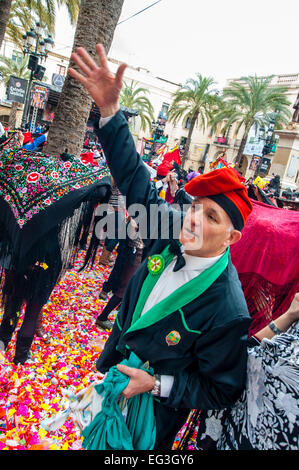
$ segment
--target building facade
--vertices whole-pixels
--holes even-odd
[[[275,131],[278,141],[275,152],[265,156],[270,160],[266,172],[260,174],[267,180],[271,179],[273,174],[280,176],[282,188],[298,189],[299,185],[299,144],[298,123],[291,122],[286,128],[280,131]],[[220,133],[221,125],[217,129],[215,134],[209,139],[210,147],[208,157],[205,163],[205,170],[208,171],[210,163],[216,159],[220,155],[225,154],[226,161],[233,162],[237,155],[244,129],[241,128],[238,134],[236,134],[237,122],[231,128],[225,140]],[[278,85],[287,87],[287,97],[290,102],[290,111],[294,114],[294,105],[298,99],[299,89],[299,72],[298,74],[278,75],[274,76],[271,82],[272,87]],[[254,164],[254,154],[250,153],[246,153],[246,148],[251,146],[246,146],[242,160],[240,170],[243,176],[247,178],[254,176],[257,172]],[[236,81],[239,79],[229,79],[227,84],[231,81]]]
[[[140,67],[127,66],[124,79],[129,85],[132,80],[138,82],[138,86],[148,89],[148,97],[152,104],[154,109],[154,119],[156,120],[162,111],[167,117],[167,111],[171,105],[174,93],[180,88],[181,84],[162,79],[164,78],[154,76],[150,71]],[[48,101],[45,109],[39,111],[37,121],[52,121],[66,74],[69,62],[69,57],[59,54],[55,49],[48,54],[47,59],[42,64],[46,69],[44,77],[41,84],[46,85],[49,89]],[[201,164],[206,146],[207,136],[199,129],[195,127],[190,148],[188,167],[197,170],[199,164]],[[182,120],[175,125],[167,121],[164,134],[168,135],[167,148],[170,149],[177,145],[186,141],[188,134],[188,122]],[[134,116],[131,120],[131,129],[138,151],[142,148],[143,137],[150,138],[151,136],[149,129],[142,132],[140,118]],[[4,84],[0,82],[0,121],[7,125],[10,112],[11,102],[6,99],[6,92]],[[22,56],[22,52],[16,50],[14,44],[6,38],[3,42],[0,54],[10,57],[17,61]],[[114,73],[121,62],[109,57],[109,66]],[[21,125],[23,110],[23,105],[19,105],[17,116],[17,127]]]
[[[197,171],[199,167],[205,166],[205,171],[209,171],[210,164],[219,156],[224,155],[226,160],[232,163],[235,159],[241,142],[242,128],[236,134],[237,122],[230,129],[225,139],[221,134],[221,124],[213,133],[209,127],[204,131],[196,126],[193,132],[188,159],[185,164],[185,169],[191,169]],[[292,122],[288,128],[275,132],[279,139],[275,153],[267,155],[269,162],[266,173],[261,175],[269,179],[273,174],[279,174],[283,187],[297,188],[299,183],[299,147],[298,124]],[[158,119],[161,112],[167,119],[167,112],[172,102],[174,94],[182,85],[153,75],[149,70],[139,67],[128,66],[125,72],[124,81],[129,84],[133,79],[139,86],[148,89],[148,97],[154,107],[154,120]],[[41,83],[49,88],[47,104],[44,110],[39,110],[38,121],[52,121],[67,71],[70,57],[59,54],[54,48],[42,65],[46,68],[45,75]],[[169,150],[178,144],[183,144],[187,140],[189,124],[188,120],[180,120],[175,125],[167,120],[164,133],[168,137],[166,146]],[[272,86],[279,85],[286,86],[291,112],[299,94],[299,72],[298,74],[278,75],[274,76],[271,82]],[[150,130],[142,131],[140,117],[134,117],[130,119],[131,129],[138,152],[142,149],[143,138],[151,137]],[[6,98],[5,87],[0,80],[0,121],[4,124],[8,122],[11,104]],[[240,172],[247,178],[255,174],[254,159],[254,154],[244,152]],[[0,53],[15,60],[19,60],[23,53],[17,50],[11,41],[4,40]],[[109,64],[111,69],[114,73],[120,64],[118,60],[109,57]],[[17,115],[17,126],[21,124],[23,108],[20,104]],[[236,79],[229,79],[227,84],[231,81]],[[249,144],[245,150],[250,148]]]

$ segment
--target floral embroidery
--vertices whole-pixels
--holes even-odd
[[[40,177],[40,176],[38,172],[33,172],[29,174],[28,173],[27,179],[27,183],[34,183],[38,181]]]
[[[0,164],[1,168],[0,177],[0,197],[3,197],[10,207],[18,223],[19,227],[23,227],[32,217],[59,200],[70,192],[93,184],[110,175],[109,171],[105,168],[90,165],[87,167],[80,162],[81,161],[72,155],[69,161],[64,162],[59,158],[38,152],[28,151],[22,148],[14,147],[16,148],[5,148],[0,153]]]
[[[248,381],[247,386],[241,397],[232,408],[219,411],[202,411],[198,428],[197,449],[237,450],[241,449],[274,450],[298,450],[299,416],[299,321],[285,333],[276,336],[271,340],[264,339],[259,346],[249,349],[248,370]]]

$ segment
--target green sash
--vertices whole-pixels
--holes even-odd
[[[223,255],[216,263],[188,282],[179,288],[164,299],[159,302],[141,316],[142,311],[147,300],[155,285],[158,281],[162,273],[155,275],[149,273],[146,278],[141,289],[139,297],[134,311],[130,328],[125,332],[127,333],[145,328],[159,321],[168,316],[175,311],[180,309],[198,297],[211,286],[227,267],[229,256],[229,247]],[[174,256],[169,250],[169,245],[161,254],[165,261],[165,269],[170,263]]]
[[[130,381],[130,377],[119,371],[116,366],[112,366],[109,370],[105,380],[94,387],[99,399],[103,399],[101,409],[96,415],[89,425],[82,430],[83,442],[83,448],[87,450],[150,450],[154,449],[156,438],[156,422],[154,412],[153,395],[149,393],[144,393],[136,395],[128,400],[128,409],[126,421],[124,420],[118,399]],[[153,375],[154,371],[146,366],[134,353],[131,353],[129,358],[120,363],[130,367],[143,370]],[[86,410],[82,408],[81,412],[83,416]]]

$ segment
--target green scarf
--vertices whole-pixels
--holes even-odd
[[[89,425],[83,429],[82,433],[83,439],[83,448],[87,450],[153,450],[156,439],[156,425],[153,406],[153,395],[149,393],[143,393],[135,396],[128,400],[127,404],[128,408],[126,421],[124,420],[118,399],[122,392],[128,385],[130,378],[122,373],[114,366],[110,368],[103,383],[94,386],[99,396],[104,396],[101,410]],[[135,368],[142,369],[153,375],[153,369],[146,369],[141,360],[133,353],[131,353],[129,359],[120,363]]]
[[[161,276],[162,271],[158,274],[154,275],[149,273],[144,282],[134,311],[130,328],[125,332],[127,333],[145,328],[155,323],[168,316],[175,311],[180,309],[198,297],[211,286],[227,267],[229,258],[229,247],[221,258],[213,265],[169,295],[166,298],[159,302],[141,316],[145,304],[149,296]],[[170,263],[174,256],[169,250],[168,245],[161,254],[165,262],[165,269]],[[196,332],[200,334],[197,330]]]

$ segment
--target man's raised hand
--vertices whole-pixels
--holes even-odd
[[[100,66],[97,65],[93,59],[84,48],[79,47],[76,52],[72,53],[71,57],[80,70],[80,72],[72,68],[69,68],[69,74],[83,85],[97,105],[100,109],[102,118],[113,115],[119,110],[119,98],[122,86],[122,82],[125,69],[127,65],[123,64],[120,65],[115,75],[109,70],[105,51],[102,44],[97,44],[96,49],[99,60]]]

